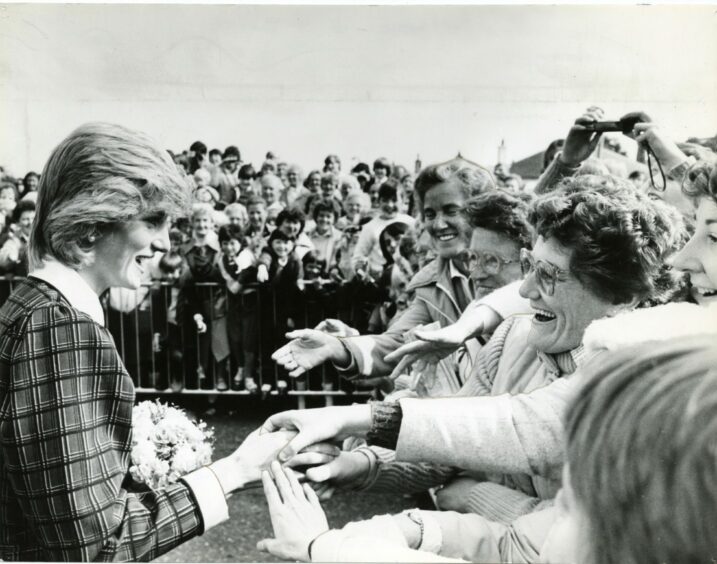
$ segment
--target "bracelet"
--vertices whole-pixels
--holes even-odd
[[[419,542],[416,548],[420,549],[423,544],[425,527],[422,517],[419,510],[412,509],[405,511],[405,515],[412,521],[418,525],[420,529],[420,537]]]
[[[220,487],[225,498],[225,499],[229,497],[224,489],[224,487],[219,477],[210,465],[203,466],[212,473],[216,479]]]
[[[320,538],[320,537],[329,532],[330,532],[330,529],[319,534],[311,540],[307,548],[307,552],[309,557],[309,561],[313,560],[312,554],[312,550],[314,542]]]

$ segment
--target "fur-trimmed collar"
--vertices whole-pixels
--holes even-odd
[[[694,336],[704,334],[717,334],[717,302],[705,307],[688,303],[671,303],[665,305],[626,312],[613,317],[594,321],[586,330],[583,341],[586,351],[613,350],[650,341],[667,341],[681,337]]]

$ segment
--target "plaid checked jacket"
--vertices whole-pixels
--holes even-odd
[[[81,561],[98,560],[149,561],[203,531],[201,515],[189,488],[181,482],[161,492],[133,493],[124,487],[130,461],[131,429],[134,387],[119,357],[109,331],[75,308],[53,286],[32,277],[20,282],[0,311],[0,558],[7,560],[52,560]]]

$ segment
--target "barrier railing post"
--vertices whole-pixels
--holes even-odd
[[[306,396],[299,394],[297,397],[297,408],[301,410],[306,409]],[[306,383],[304,380],[298,381],[297,379],[296,384],[296,390],[301,392],[306,390]]]
[[[332,392],[334,387],[333,383],[329,381],[322,382],[322,390],[325,392]],[[325,394],[325,407],[333,406],[334,402],[333,395],[329,394]]]

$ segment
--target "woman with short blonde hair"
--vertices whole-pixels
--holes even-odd
[[[136,391],[106,326],[99,296],[112,287],[138,289],[155,253],[169,250],[169,218],[188,209],[188,188],[168,154],[139,132],[112,124],[92,123],[74,130],[51,154],[38,187],[37,215],[29,244],[32,263],[29,276],[18,283],[0,311],[0,559],[30,561],[151,560],[229,517],[224,495],[259,476],[257,456],[264,448],[254,442],[208,467],[186,474],[180,481],[146,496],[127,490],[132,442],[132,412]],[[260,456],[275,453],[277,444]]]
[[[148,218],[152,223],[160,224],[170,216],[182,213],[187,209],[189,198],[186,182],[165,150],[158,149],[146,135],[120,126],[104,123],[91,123],[78,128],[57,147],[42,173],[39,184],[35,223],[30,238],[30,268],[40,266],[44,257],[51,256],[71,267],[80,267],[88,264],[92,257],[92,243],[117,225],[136,217]]]

